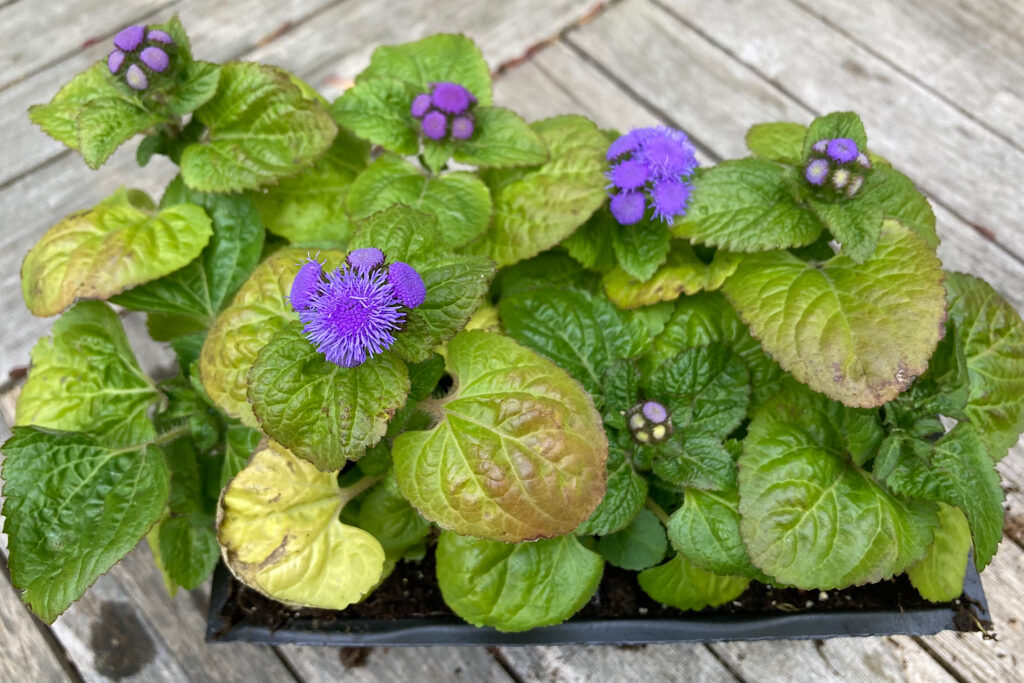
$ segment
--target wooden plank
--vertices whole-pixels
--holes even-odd
[[[280,651],[304,683],[327,683],[340,680],[353,683],[373,683],[447,681],[451,683],[462,681],[469,683],[504,683],[513,681],[484,647],[443,647],[371,648],[359,651],[289,645],[280,647]]]
[[[73,680],[64,669],[57,653],[53,650],[44,635],[45,626],[41,628],[27,610],[9,580],[5,562],[0,569],[0,621],[3,625],[3,647],[0,651],[0,671],[12,672],[16,671],[28,681],[52,682]]]
[[[852,5],[841,0],[795,0],[798,4],[867,50],[880,56],[894,69],[905,73],[966,116],[1002,136],[1008,143],[1019,147],[1024,130],[1024,94],[1019,69],[1024,60],[1024,42],[1019,38],[1024,31],[1024,4],[997,0],[975,0],[969,4],[951,0],[880,0]]]
[[[702,42],[734,58],[733,63],[770,82],[789,97],[816,111],[855,110],[863,116],[874,150],[908,171],[932,197],[968,222],[991,232],[996,240],[1019,256],[1024,255],[1024,233],[1016,228],[1024,209],[1024,196],[1018,191],[1016,179],[1024,172],[1024,152],[973,121],[917,83],[839,33],[803,9],[784,0],[740,0],[730,3],[703,3],[696,0],[674,0],[665,4],[672,12],[664,11],[660,0],[645,5],[639,0],[628,0],[595,22],[604,29],[590,34],[617,45],[615,60],[636,51],[647,72],[642,77],[661,79],[661,93],[656,102],[687,98],[702,109],[706,103],[693,96],[702,86],[687,81],[684,88],[663,87],[665,83],[678,82],[663,64],[672,63],[672,55],[697,36]],[[657,40],[647,41],[647,34],[634,32],[639,26],[665,26]],[[601,53],[590,49],[595,58],[609,60],[613,52],[607,48]],[[757,120],[769,120],[768,111],[761,111]],[[612,26],[612,14],[620,20]],[[660,40],[669,33],[673,40]]]
[[[146,15],[170,4],[169,0],[135,0],[130,7],[104,0],[51,0],[43,7],[38,3],[23,3],[0,8],[0,42],[5,48],[0,54],[0,89],[50,64],[61,60],[84,44],[97,41],[106,42],[123,26],[135,23]]]

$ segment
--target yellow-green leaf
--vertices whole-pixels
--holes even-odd
[[[706,263],[698,257],[688,242],[676,240],[664,264],[659,267],[650,279],[642,281],[630,276],[620,265],[603,277],[605,294],[619,307],[629,309],[637,308],[664,301],[673,301],[683,294],[692,295],[700,291],[714,291],[721,287],[727,278],[738,268],[742,255],[718,250],[710,263]]]

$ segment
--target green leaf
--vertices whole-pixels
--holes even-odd
[[[858,263],[863,263],[875,251],[881,234],[883,219],[883,207],[857,196],[853,199],[836,203],[828,203],[812,199],[808,200],[811,209],[842,246],[840,251]]]
[[[674,549],[700,568],[716,574],[742,576],[750,578],[766,578],[751,562],[740,534],[739,497],[737,489],[733,487],[719,492],[712,492],[693,489],[686,489],[683,505],[671,515],[667,524],[668,537]]]
[[[885,410],[894,412],[899,425],[907,429],[923,415],[939,414],[959,420],[969,419],[965,411],[969,396],[969,375],[962,337],[954,320],[950,317],[945,324],[945,336],[939,342],[929,362],[928,371],[914,382],[910,389],[893,402],[887,404]],[[937,432],[945,432],[944,427]]]
[[[416,419],[417,414],[422,415],[417,405],[421,401],[428,398],[437,387],[440,380],[444,374],[445,365],[443,356],[435,353],[425,361],[407,365],[410,383],[409,395],[404,406],[395,413],[389,424],[386,439],[391,439],[406,428],[407,424]],[[390,464],[390,458],[386,461]]]
[[[478,106],[473,111],[475,132],[469,140],[453,142],[453,156],[456,162],[479,167],[528,166],[542,164],[549,158],[545,143],[526,121],[510,110],[496,107]]]
[[[294,243],[346,243],[354,228],[346,211],[346,199],[357,176],[367,167],[370,146],[344,129],[340,128],[332,146],[309,166],[296,175],[283,179],[275,185],[251,193],[264,223],[269,231]]]
[[[472,92],[480,105],[489,106],[492,99],[490,71],[479,49],[468,37],[458,34],[436,34],[420,40],[393,46],[381,46],[374,50],[369,66],[357,76],[357,85],[372,79],[398,79],[413,87],[417,93],[429,92],[431,84],[439,82],[455,82]]]
[[[915,233],[896,222],[886,220],[876,252],[862,264],[855,263],[848,255],[839,254],[820,265],[806,263],[789,253],[756,254],[746,257],[722,290],[768,352],[798,380],[850,406],[875,407],[889,401],[910,385],[914,378],[923,373],[941,335],[945,311],[940,264],[932,251]]]
[[[349,489],[338,488],[337,472],[323,472],[271,441],[256,452],[244,470],[229,483],[222,496],[218,518],[218,537],[227,566],[242,582],[269,597],[287,604],[339,610],[359,601],[380,583],[384,570],[385,553],[379,542],[367,531],[341,523],[338,516],[349,500],[365,489],[366,479]]]
[[[244,195],[230,195],[208,194],[187,189],[179,175],[168,187],[160,204],[165,207],[188,203],[202,207],[212,220],[213,236],[197,258],[184,267],[156,280],[143,284],[115,297],[112,302],[130,309],[192,317],[203,327],[208,327],[256,266],[263,248],[264,234],[259,213],[251,199]]]
[[[298,248],[288,248],[277,251],[255,269],[214,323],[203,346],[199,364],[199,374],[202,384],[212,401],[230,417],[239,419],[249,427],[258,428],[259,424],[247,399],[248,375],[261,349],[280,331],[298,318],[287,301],[293,280],[308,250]],[[345,256],[342,252],[331,251],[321,253],[327,268],[334,268],[341,264]]]
[[[323,471],[340,469],[347,460],[357,460],[367,448],[378,442],[384,435],[391,417],[405,402],[410,386],[405,364],[390,353],[381,353],[354,368],[344,368],[328,361],[302,333],[301,323],[296,322],[272,338],[260,352],[249,374],[248,397],[263,432],[296,455],[307,460]]]
[[[152,380],[143,373],[129,345],[127,337],[116,313],[104,303],[87,301],[75,305],[55,322],[51,338],[40,339],[32,350],[29,377],[18,397],[15,424],[89,433],[105,445],[117,447],[138,443],[155,437],[154,427],[148,418],[148,411],[161,396]]]
[[[501,299],[499,307],[505,331],[510,337],[552,360],[578,380],[591,395],[601,396],[603,375],[616,360],[640,356],[650,346],[647,330],[642,322],[617,309],[607,300],[584,292],[550,288],[532,290]]]
[[[190,61],[184,68],[180,77],[180,81],[169,93],[167,104],[167,112],[173,116],[183,116],[194,111],[213,98],[217,91],[220,79],[220,65],[202,61]]]
[[[937,521],[935,504],[904,500],[888,493],[871,476],[850,462],[851,450],[841,431],[848,409],[794,383],[758,411],[750,423],[739,461],[739,506],[742,536],[752,563],[781,584],[824,590],[878,581],[893,576],[923,556],[931,542]]]
[[[961,422],[933,445],[898,434],[889,437],[882,446],[874,466],[875,476],[896,493],[916,499],[941,502],[961,508],[969,523],[975,546],[974,559],[979,571],[989,564],[1001,540],[1004,517],[1002,505],[1004,496],[995,464],[975,427],[970,422]]]
[[[672,229],[674,235],[695,242],[739,252],[755,252],[813,244],[823,227],[811,210],[796,203],[793,171],[765,160],[749,158],[724,161],[713,167],[698,170],[694,175],[694,192],[684,220],[675,223]]]
[[[436,176],[425,175],[413,166],[395,155],[385,154],[379,158],[357,177],[348,194],[347,207],[353,218],[360,219],[387,208],[394,204],[402,204],[434,215],[437,220],[437,227],[445,244],[454,248],[464,244],[486,230],[490,220],[492,208],[489,190],[475,175],[467,172],[457,172]]]
[[[658,518],[649,510],[643,508],[634,518],[631,524],[622,530],[602,537],[598,544],[598,551],[605,560],[614,566],[633,571],[638,571],[652,567],[664,559],[669,548],[665,530]]]
[[[809,155],[813,144],[822,139],[848,138],[854,140],[860,150],[866,152],[868,147],[866,134],[862,123],[858,115],[852,112],[833,112],[817,118],[810,124],[804,138],[802,159],[806,159]]]
[[[621,227],[607,209],[600,209],[592,215],[590,219],[564,240],[561,245],[569,254],[585,268],[602,273],[607,273],[617,266],[617,258],[613,244],[613,236]]]
[[[409,548],[423,541],[429,533],[430,526],[402,496],[393,476],[388,476],[368,493],[361,503],[358,516],[359,527],[371,534],[379,541],[388,557],[397,559]]]
[[[490,626],[504,632],[522,631],[563,622],[585,605],[600,584],[604,562],[598,554],[587,549],[572,535],[523,543],[513,544],[460,536],[446,530],[441,535],[437,549],[437,578],[444,600],[453,611],[468,622],[477,626]]]
[[[196,257],[208,243],[213,232],[210,218],[200,206],[187,203],[167,207],[155,213],[148,197],[139,191],[122,189],[91,209],[71,214],[49,229],[27,254],[21,268],[22,292],[28,308],[37,316],[56,315],[80,298],[106,298],[179,269]]]
[[[360,225],[349,246],[350,250],[373,246],[385,251],[390,261],[403,261],[414,267],[423,279],[426,289],[425,303],[407,313],[402,333],[398,335],[391,351],[408,362],[421,362],[430,357],[435,346],[449,339],[462,329],[483,301],[495,269],[489,260],[476,256],[452,255],[442,244],[437,232],[434,216],[399,205],[370,217]]]
[[[932,248],[938,247],[939,241],[935,226],[936,221],[934,213],[928,201],[910,179],[881,160],[875,160],[873,170],[866,175],[864,184],[857,194],[857,201],[866,204],[871,203],[880,205],[886,217],[897,219],[907,227],[913,230]]]
[[[642,571],[638,576],[638,584],[652,598],[661,603],[682,610],[694,610],[722,605],[739,597],[746,589],[749,583],[749,579],[737,576],[723,576],[708,572],[691,563],[680,553],[664,564]]]
[[[736,466],[734,457],[722,443],[720,439],[698,432],[694,436],[684,431],[675,433],[667,441],[656,448],[653,469],[654,474],[664,481],[679,487],[688,487],[711,490],[724,490],[734,486],[736,479]]]
[[[294,174],[309,164],[328,148],[336,135],[337,128],[326,110],[318,101],[307,99],[285,71],[275,67],[243,62],[231,62],[221,66],[220,82],[216,95],[193,114],[208,130],[201,142],[190,145],[183,152],[180,165],[183,179],[190,188],[205,192],[229,192],[255,188]]]
[[[13,427],[13,436],[3,445],[3,461],[5,533],[9,540],[8,564],[13,585],[24,592],[21,596],[46,623],[52,622],[98,578],[130,551],[162,514],[169,492],[169,473],[160,449],[145,442],[119,448],[104,446],[86,434],[45,430],[34,427]]]
[[[439,422],[430,431],[408,431],[395,438],[392,448],[396,475],[403,494],[428,519],[457,533],[512,542],[559,535],[573,530],[591,514],[604,495],[607,440],[590,396],[561,369],[533,352],[498,334],[467,330],[448,343],[448,369],[456,384],[451,394],[427,407]]]
[[[988,283],[969,275],[949,272],[946,283],[949,296],[949,317],[954,320],[961,335],[967,364],[970,388],[966,411],[971,423],[975,425],[994,458],[999,459],[1015,444],[1024,427],[1024,320]]]
[[[469,246],[474,252],[489,256],[503,267],[531,257],[559,243],[587,220],[606,200],[605,184],[607,139],[593,123],[581,116],[562,116],[535,122],[531,126],[548,148],[549,160],[537,168],[524,172],[498,188],[492,185],[494,217],[490,227],[483,237]]]
[[[962,593],[971,541],[970,529],[964,514],[958,508],[940,504],[939,509],[939,525],[935,531],[935,539],[924,557],[907,569],[907,576],[922,597],[933,602],[947,602],[959,598]]]
[[[804,162],[803,144],[807,129],[804,125],[788,122],[774,122],[768,123],[756,124],[749,129],[746,135],[746,144],[749,150],[756,156],[772,161],[793,165],[800,165]]]
[[[531,259],[521,262],[509,267],[501,268],[494,281],[493,292],[498,297],[509,297],[520,292],[536,289],[555,287],[560,288],[570,288],[594,292],[598,289],[600,279],[596,274],[586,271],[574,260],[560,251],[547,251]]]
[[[622,267],[616,268],[603,277],[604,289],[608,297],[620,308],[632,309],[661,302],[675,301],[682,294],[693,295],[701,291],[714,291],[721,287],[725,280],[738,268],[743,255],[720,250],[716,251],[710,263],[706,263],[699,258],[690,244],[682,240],[673,240],[665,263],[654,272],[653,276],[643,282],[633,277]]]
[[[666,260],[670,249],[671,236],[667,227],[659,221],[648,220],[631,226],[619,226],[612,234],[614,251],[620,268],[631,277],[643,282],[649,280]]]
[[[330,105],[330,113],[338,125],[351,131],[361,138],[401,155],[415,155],[419,149],[419,125],[410,112],[411,103],[417,92],[401,81],[385,78],[361,81],[347,91]]]
[[[636,472],[621,448],[612,442],[609,447],[609,454],[607,462],[607,481],[605,494],[597,508],[574,532],[578,535],[584,536],[591,535],[603,536],[625,529],[643,508],[648,490],[647,481]]]
[[[223,489],[228,483],[233,478],[245,467],[251,456],[256,450],[263,436],[261,431],[237,424],[228,426],[225,432],[225,451],[221,463],[218,488]]]

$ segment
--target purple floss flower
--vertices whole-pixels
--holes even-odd
[[[685,214],[687,205],[693,187],[689,183],[676,179],[664,179],[656,182],[651,192],[651,201],[655,217],[670,225],[673,224],[674,216]]]
[[[351,267],[360,272],[366,272],[374,269],[382,265],[385,259],[383,252],[379,249],[375,247],[367,247],[354,250],[348,254],[347,261]]]
[[[822,154],[826,153],[830,139],[822,139],[817,141],[813,144],[811,149],[815,152]]]
[[[647,133],[640,136],[640,145],[633,158],[642,161],[647,167],[651,176],[676,179],[689,175],[697,168],[696,150],[684,132],[663,126],[644,129]]]
[[[142,42],[145,32],[144,26],[140,25],[134,25],[125,28],[115,35],[113,42],[116,47],[126,52],[130,52],[136,49]]]
[[[856,161],[862,168],[867,169],[871,169],[872,165],[869,158],[865,153],[862,152],[858,154]]]
[[[386,281],[382,271],[359,272],[352,267],[331,272],[307,306],[299,314],[307,338],[328,361],[343,367],[356,367],[375,355],[388,349],[395,341],[393,334],[404,320],[404,314],[401,310],[392,286]]]
[[[460,114],[466,111],[472,103],[476,102],[476,98],[465,88],[459,84],[447,82],[432,83],[433,89],[431,95],[431,99],[433,106],[442,111],[451,114]]]
[[[147,47],[140,53],[140,60],[148,67],[154,71],[159,73],[164,71],[169,66],[169,57],[165,51],[157,47]]]
[[[426,297],[426,290],[424,282],[418,272],[411,266],[402,262],[394,262],[389,266],[387,278],[389,283],[393,288],[395,298],[403,305],[409,308],[415,308],[422,304]]]
[[[434,141],[443,139],[447,131],[447,118],[443,113],[436,111],[431,111],[422,119],[421,127],[423,134]]]
[[[451,136],[456,139],[461,140],[469,139],[472,135],[475,128],[473,119],[468,116],[458,116],[453,120],[451,128]]]
[[[641,161],[634,159],[628,159],[613,166],[610,171],[606,173],[606,177],[610,180],[613,186],[625,191],[635,190],[641,188],[647,183],[649,174],[647,166]]]
[[[316,260],[311,258],[303,264],[293,281],[289,296],[289,300],[293,309],[298,312],[307,307],[312,299],[316,294],[321,284],[323,275],[322,265]]]
[[[820,186],[825,182],[830,170],[830,163],[825,159],[818,159],[811,160],[806,166],[804,175],[806,179],[811,185]]]
[[[634,151],[639,147],[641,134],[644,129],[635,129],[616,139],[609,147],[606,157],[608,161],[612,161],[625,154]]]
[[[147,39],[153,42],[157,42],[170,45],[173,44],[173,38],[163,30],[155,29],[149,31],[147,35]]]
[[[410,113],[414,118],[421,119],[428,111],[431,105],[431,96],[425,92],[415,97],[410,107]]]
[[[668,418],[668,412],[664,405],[656,401],[647,401],[642,405],[641,410],[642,414],[649,420],[660,423],[661,422],[665,422]]]
[[[610,207],[611,212],[618,222],[622,225],[629,225],[638,222],[643,218],[646,206],[645,197],[643,193],[639,191],[630,191],[628,192],[621,192],[615,195],[611,198]]]
[[[148,78],[141,68],[136,64],[132,64],[127,68],[125,79],[128,85],[135,90],[143,90],[147,88],[148,84]]]
[[[828,156],[837,162],[842,163],[847,163],[853,161],[858,158],[859,150],[857,144],[852,139],[846,138],[837,138],[832,140],[828,143],[827,150]]]
[[[116,49],[110,53],[107,60],[108,68],[111,74],[116,74],[123,64],[125,57],[125,53]]]
[[[836,189],[841,190],[847,186],[851,178],[851,174],[849,170],[845,168],[839,168],[832,173],[832,184]]]

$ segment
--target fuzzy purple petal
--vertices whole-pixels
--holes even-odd
[[[671,225],[675,216],[685,214],[687,205],[693,188],[689,183],[674,179],[660,180],[655,184],[651,192],[651,203],[654,210],[654,216]]]
[[[475,100],[470,92],[459,84],[448,82],[433,83],[432,100],[433,106],[442,111],[451,114],[461,114],[467,110],[471,102]]]
[[[136,64],[131,64],[126,72],[125,80],[130,87],[136,90],[145,90],[148,86],[148,78],[141,68]]]
[[[825,182],[830,170],[830,163],[825,159],[816,159],[809,162],[805,169],[805,179],[811,184],[815,186],[820,186]]]
[[[633,156],[648,166],[650,176],[675,179],[692,174],[699,164],[696,157],[696,150],[684,132],[663,126],[645,130],[646,134],[642,135],[639,149]]]
[[[108,57],[108,68],[111,74],[116,74],[123,64],[125,57],[125,53],[119,50],[113,50]]]
[[[145,32],[144,26],[140,25],[134,25],[125,28],[115,35],[113,42],[116,47],[126,52],[130,52],[136,49],[142,42]]]
[[[632,159],[628,159],[615,165],[611,169],[606,175],[614,186],[625,191],[633,190],[641,188],[648,180],[648,170],[646,165],[638,160]]]
[[[375,247],[367,247],[354,250],[348,254],[347,260],[349,265],[358,271],[362,272],[369,271],[382,265],[385,258],[383,252],[379,249]]]
[[[854,140],[847,138],[837,138],[832,140],[828,143],[827,152],[828,156],[838,163],[847,163],[857,159],[859,152],[858,146]]]
[[[635,129],[619,137],[609,146],[606,157],[609,162],[627,153],[635,151],[639,147],[643,129]]]
[[[645,198],[642,192],[633,191],[619,193],[611,198],[610,205],[611,212],[618,222],[623,225],[628,225],[633,224],[641,220],[644,216],[646,205]]]
[[[315,260],[311,259],[303,264],[292,283],[289,300],[293,309],[298,312],[307,307],[319,288],[323,277],[323,272],[321,264]]]
[[[812,145],[812,149],[814,152],[823,154],[826,153],[830,139],[822,139],[817,141]]]
[[[395,298],[402,304],[410,308],[415,308],[422,304],[426,297],[426,290],[425,285],[420,275],[412,266],[402,262],[393,262],[388,269],[388,281],[394,289]]]
[[[475,128],[473,119],[468,116],[460,116],[453,119],[451,133],[453,138],[461,140],[469,139],[473,134]]]
[[[642,414],[649,420],[659,423],[665,422],[668,418],[668,412],[664,405],[655,401],[647,401],[642,406]]]
[[[149,41],[157,42],[170,45],[173,44],[173,40],[171,36],[163,30],[155,29],[148,32],[147,37]]]
[[[410,112],[413,117],[419,119],[425,115],[431,106],[431,96],[426,93],[422,93],[414,98],[410,108]]]
[[[148,47],[143,49],[140,55],[140,60],[148,67],[154,71],[159,73],[165,71],[169,64],[169,58],[166,52],[160,48],[156,47]]]
[[[445,137],[447,130],[447,118],[443,113],[436,111],[431,111],[422,120],[421,127],[423,134],[427,137],[433,140],[440,140]]]

